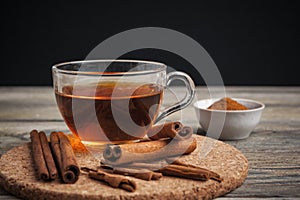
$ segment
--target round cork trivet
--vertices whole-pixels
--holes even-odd
[[[71,199],[149,199],[210,199],[223,195],[235,189],[243,183],[248,173],[248,161],[242,153],[233,147],[220,141],[201,136],[194,136],[197,140],[197,148],[192,154],[179,158],[183,163],[195,165],[209,169],[219,174],[223,180],[221,183],[213,180],[203,181],[195,181],[195,180],[164,176],[160,180],[152,181],[146,181],[130,177],[137,183],[137,190],[131,193],[120,189],[113,188],[102,182],[90,179],[85,174],[81,174],[78,181],[74,184],[63,184],[58,180],[47,182],[37,180],[31,155],[31,147],[30,143],[12,149],[3,155],[0,160],[0,184],[9,192],[16,196],[26,199],[54,199],[56,200]],[[81,166],[95,167],[99,165],[99,162],[90,156],[86,156],[82,154],[76,154],[78,164]]]

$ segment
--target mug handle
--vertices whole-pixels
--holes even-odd
[[[162,111],[157,118],[156,118],[154,123],[156,123],[167,116],[171,114],[188,106],[192,101],[195,95],[195,86],[193,81],[190,76],[183,72],[179,72],[175,71],[177,72],[171,72],[168,74],[166,79],[167,83],[166,85],[169,86],[172,81],[176,79],[183,81],[185,85],[186,89],[186,94],[184,98],[178,102]]]

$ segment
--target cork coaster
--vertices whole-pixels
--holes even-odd
[[[26,199],[90,199],[166,199],[181,199],[185,198],[190,199],[211,199],[225,194],[235,189],[243,183],[248,173],[248,161],[242,153],[233,147],[220,141],[201,136],[195,136],[197,143],[197,148],[192,154],[179,158],[182,162],[195,165],[209,169],[220,174],[223,179],[221,183],[213,180],[203,181],[198,181],[187,179],[165,176],[156,181],[145,181],[131,177],[137,184],[137,190],[132,193],[119,189],[112,188],[104,183],[94,180],[88,178],[85,174],[81,174],[78,181],[74,184],[63,184],[58,180],[47,182],[37,180],[31,155],[31,148],[30,143],[12,149],[3,155],[0,160],[0,184],[9,192],[16,196]],[[95,167],[99,165],[98,161],[89,156],[76,153],[78,164],[81,166]]]

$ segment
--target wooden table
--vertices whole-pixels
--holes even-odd
[[[237,141],[225,141],[243,152],[250,162],[249,174],[244,184],[239,188],[219,199],[236,199],[261,198],[265,199],[300,198],[300,91],[300,87],[226,87],[227,95],[231,97],[248,98],[264,102],[266,106],[260,123],[248,139]],[[54,130],[68,131],[63,121],[56,106],[52,88],[48,87],[0,87],[0,156],[13,147],[18,146],[29,141],[29,131],[33,129],[45,130],[48,133]],[[199,127],[193,107],[190,106],[182,112],[175,113],[169,117],[169,120],[178,120],[182,119],[183,123],[192,126],[196,131]],[[197,87],[197,99],[209,98],[209,94],[205,87]],[[170,91],[166,93],[164,100],[164,105],[170,104],[176,100]],[[0,199],[17,199],[5,191],[0,186]],[[182,88],[178,87],[172,89],[182,96],[184,93]]]

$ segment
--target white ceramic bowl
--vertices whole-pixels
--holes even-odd
[[[196,111],[198,118],[200,124],[205,132],[207,132],[211,121],[211,117],[213,112],[213,120],[219,120],[225,119],[223,128],[220,135],[218,135],[220,140],[237,140],[247,138],[255,127],[256,127],[260,120],[262,112],[265,107],[263,103],[257,101],[245,99],[233,98],[232,99],[246,106],[249,110],[213,110],[207,109],[210,105],[219,100],[220,99],[210,99],[200,100],[194,103],[194,107]]]

